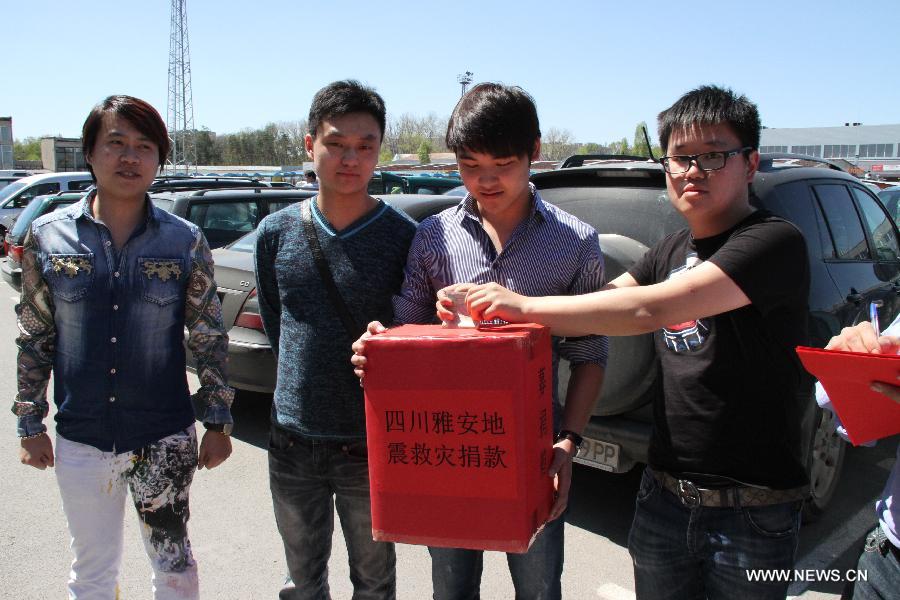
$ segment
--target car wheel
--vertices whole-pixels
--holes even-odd
[[[803,506],[803,522],[813,522],[821,516],[833,496],[838,484],[846,450],[846,442],[837,434],[834,412],[819,409],[818,414],[818,424],[813,437],[810,466],[810,494]]]

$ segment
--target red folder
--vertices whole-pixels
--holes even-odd
[[[877,381],[900,386],[900,354],[887,355],[851,352],[797,346],[797,353],[805,368],[821,382],[831,401],[837,415],[846,429],[852,444],[858,445],[900,433],[900,405],[882,394],[870,389],[870,383]]]

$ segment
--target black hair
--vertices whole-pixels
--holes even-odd
[[[674,130],[685,128],[698,124],[728,124],[740,140],[742,145],[755,149],[759,147],[761,124],[757,106],[744,95],[737,96],[731,89],[710,85],[705,85],[683,94],[672,106],[658,114],[658,131],[661,148],[666,154],[670,136]]]
[[[520,156],[531,156],[537,143],[541,136],[537,111],[532,97],[519,86],[507,86],[497,83],[482,83],[475,86],[459,100],[450,117],[445,140],[447,147],[458,155],[466,150],[489,154],[495,157]]]
[[[165,123],[155,108],[145,101],[128,95],[111,95],[93,107],[83,125],[82,132],[82,146],[84,157],[90,157],[101,129],[103,119],[106,114],[113,114],[126,120],[136,129],[156,144],[158,148],[158,157],[160,166],[164,165],[170,148],[170,141]],[[91,164],[86,164],[95,182],[96,180]]]
[[[310,177],[315,180],[317,177],[315,171],[311,169],[305,171],[304,176],[306,177]]]
[[[353,113],[363,112],[371,115],[378,124],[383,139],[386,125],[385,108],[384,102],[380,95],[372,88],[364,85],[355,80],[344,80],[331,83],[318,91],[315,95],[311,104],[308,117],[308,130],[311,135],[315,136],[320,123],[324,120]]]

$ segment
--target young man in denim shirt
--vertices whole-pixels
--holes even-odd
[[[397,323],[433,323],[436,301],[443,320],[452,321],[449,293],[463,293],[475,284],[497,280],[527,295],[581,294],[597,290],[603,285],[603,261],[596,230],[544,200],[529,182],[530,162],[540,157],[540,130],[536,108],[530,96],[520,88],[485,82],[473,88],[456,105],[447,128],[447,145],[455,152],[468,194],[459,205],[421,222],[408,257],[403,286],[394,303]],[[546,475],[554,478],[556,498],[548,521],[527,553],[506,555],[517,599],[551,600],[560,598],[564,555],[564,512],[567,505],[572,473],[572,460],[601,385],[608,351],[607,340],[601,336],[585,336],[578,339],[553,337],[553,378],[554,426],[557,433],[553,460]],[[473,600],[479,597],[484,552],[466,549],[430,547],[435,600]],[[557,397],[558,358],[568,358],[572,369],[564,410]],[[365,364],[364,345],[366,337],[385,329],[376,321],[353,347],[359,376]]]
[[[415,231],[414,222],[368,194],[368,184],[376,166],[385,126],[385,107],[380,95],[355,81],[339,81],[317,91],[309,111],[306,150],[314,162],[320,188],[317,196],[267,216],[259,226],[255,258],[259,307],[265,330],[278,360],[269,453],[270,484],[276,520],[283,541],[290,581],[280,594],[284,600],[329,598],[328,569],[335,507],[346,539],[354,598],[392,599],[396,593],[394,544],[373,542],[363,395],[349,363],[350,345],[363,328],[349,323],[392,318],[391,298],[402,282],[404,260]],[[350,317],[345,320],[319,269],[310,240],[317,240],[326,267]]]
[[[228,340],[222,322],[209,248],[199,227],[154,207],[146,193],[169,149],[168,135],[159,114],[144,101],[128,96],[111,96],[93,108],[83,127],[83,150],[97,188],[70,208],[41,217],[32,224],[23,255],[21,302],[18,306],[18,394],[12,411],[17,415],[21,462],[40,469],[55,466],[75,556],[68,585],[70,599],[117,598],[117,575],[121,558],[125,496],[130,487],[153,572],[154,599],[198,598],[197,570],[187,533],[188,494],[195,468],[213,468],[229,457],[233,390],[226,385],[225,366]],[[196,397],[206,429],[198,454],[193,410],[185,374],[184,328],[190,330],[188,344],[196,359],[201,387]],[[42,420],[49,414],[45,393],[52,370],[57,427],[56,456]]]

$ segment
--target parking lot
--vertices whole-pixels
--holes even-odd
[[[191,538],[200,569],[202,595],[209,598],[242,599],[275,598],[285,575],[281,543],[275,528],[267,482],[266,445],[270,397],[257,394],[240,394],[235,405],[234,454],[221,468],[197,473],[192,490]],[[19,465],[13,415],[8,414],[7,435],[0,436],[0,476],[4,482],[0,496],[3,514],[0,524],[0,544],[4,557],[0,569],[0,598],[58,598],[63,596],[69,561],[68,538],[54,475]],[[617,476],[577,466],[566,530],[566,565],[563,580],[564,598],[622,600],[634,597],[631,567],[626,545],[640,471]],[[853,567],[864,535],[874,522],[873,503],[882,488],[894,459],[897,441],[897,436],[870,448],[849,448],[840,485],[830,510],[820,522],[803,527],[797,568],[827,570],[837,569],[841,573]],[[126,544],[120,582],[123,599],[148,598],[150,570],[140,543],[136,517],[126,518]],[[398,546],[398,598],[412,600],[430,597],[430,560],[423,546]],[[2,382],[4,396],[10,404],[15,394],[15,291],[0,282],[0,331],[5,332],[7,343],[0,345],[0,366],[8,375]],[[481,596],[487,600],[513,598],[513,590],[502,554],[488,553]],[[330,577],[334,599],[351,597],[343,540],[339,531],[335,531]],[[839,580],[795,584],[791,594],[806,598],[838,598],[843,585]]]

